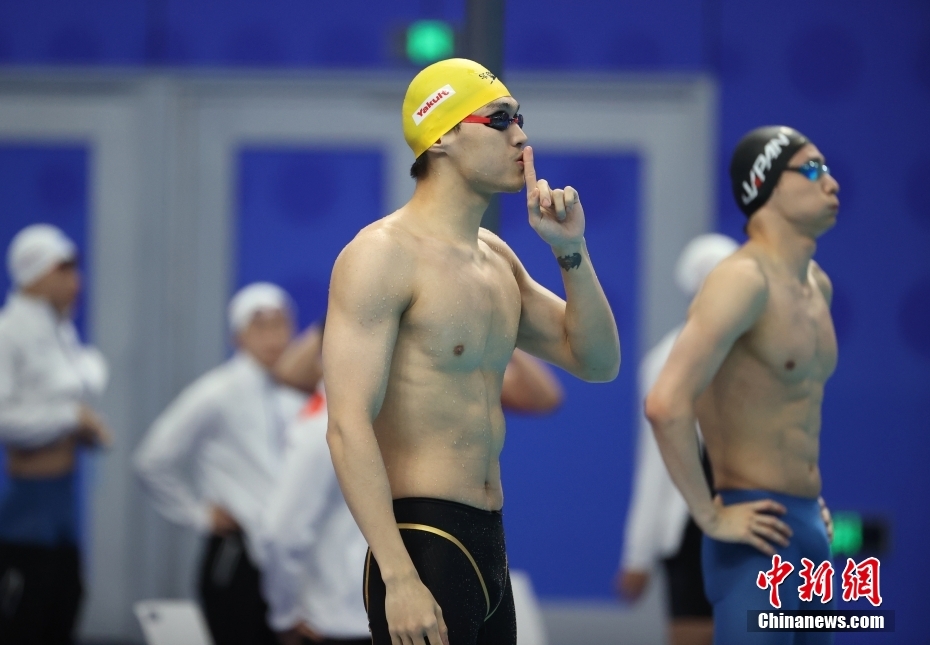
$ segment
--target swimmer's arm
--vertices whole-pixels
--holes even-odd
[[[754,260],[742,259],[723,263],[710,274],[693,302],[686,322],[663,369],[646,399],[646,412],[669,473],[685,499],[697,524],[706,532],[716,516],[716,510],[700,463],[698,439],[695,430],[695,401],[710,383],[737,339],[750,329],[764,310],[768,295],[766,279]]]
[[[392,507],[392,495],[386,469],[372,425],[383,404],[401,317],[415,298],[413,283],[414,262],[403,247],[381,230],[362,232],[339,256],[333,270],[323,352],[329,416],[327,439],[343,495],[379,566],[386,591],[384,610],[393,642],[414,645],[423,645],[427,637],[431,643],[448,645],[448,632],[442,617],[442,610],[420,579],[401,538]]]
[[[578,264],[568,269],[560,268],[568,300],[563,300],[538,283],[529,275],[516,255],[506,244],[495,236],[487,242],[499,251],[512,266],[521,294],[522,308],[516,345],[531,354],[560,367],[581,379],[592,382],[605,382],[615,379],[620,367],[620,344],[616,324],[608,302],[595,273],[583,240],[570,248],[552,249],[557,258],[575,258]],[[482,231],[482,235],[493,235]]]
[[[400,318],[412,299],[412,292],[398,285],[410,285],[410,278],[402,273],[410,265],[395,242],[384,233],[363,231],[339,256],[333,268],[323,347],[325,377],[329,418],[327,438],[336,472],[347,503],[381,568],[385,579],[415,575],[415,571],[401,539],[393,513],[391,491],[385,467],[373,429],[373,422],[383,404],[393,350],[398,332]]]

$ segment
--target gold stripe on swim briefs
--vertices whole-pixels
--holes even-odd
[[[369,587],[370,569],[372,554],[371,549],[369,548],[366,555],[366,560],[364,576],[364,605],[367,614],[369,603]]]
[[[491,616],[491,609],[489,593],[482,575],[476,562],[470,553],[462,543],[454,536],[442,530],[428,525],[408,523],[398,523],[398,529],[418,530],[434,534],[444,538],[456,545],[465,555],[473,567],[480,583],[486,602],[487,607],[486,620]]]

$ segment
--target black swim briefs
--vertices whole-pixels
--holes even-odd
[[[516,645],[516,620],[505,547],[502,515],[500,511],[488,511],[451,501],[428,498],[402,498],[393,501],[394,513],[402,538],[419,576],[439,605],[448,630],[450,642],[459,645]],[[373,645],[392,645],[385,613],[385,588],[377,562],[369,551],[366,561],[364,592]]]

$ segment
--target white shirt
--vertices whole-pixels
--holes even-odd
[[[106,362],[97,349],[81,345],[72,321],[61,318],[48,301],[17,293],[9,294],[5,307],[0,312],[0,443],[22,448],[37,448],[51,443],[77,428],[80,404],[91,404],[105,389],[108,378]]]
[[[286,425],[299,411],[304,399],[297,392],[275,384],[266,370],[245,352],[238,352],[234,357],[201,377],[183,391],[155,421],[135,454],[135,466],[158,511],[171,521],[205,532],[211,530],[211,507],[216,505],[229,512],[245,533],[247,547],[254,559],[254,538],[261,511],[277,479],[283,457]],[[184,476],[185,466],[193,457],[193,481]]]
[[[324,396],[315,393],[298,420],[290,427],[288,451],[282,475],[277,487],[270,499],[262,522],[261,549],[262,585],[269,607],[269,624],[277,631],[287,630],[304,621],[313,629],[330,638],[369,638],[369,631],[363,596],[364,564],[368,545],[350,512],[339,487],[326,439],[327,416]]]
[[[632,497],[626,521],[624,546],[621,564],[623,568],[628,570],[649,571],[658,560],[675,554],[680,547],[689,514],[687,504],[670,477],[663,460],[656,440],[648,420],[642,415],[640,421],[640,428]],[[681,330],[681,325],[667,334],[646,356],[641,364],[639,376],[640,400],[644,399],[657,379],[670,354],[675,341]]]

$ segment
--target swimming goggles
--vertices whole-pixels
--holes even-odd
[[[524,117],[520,114],[515,114],[512,118],[506,111],[500,111],[485,117],[473,115],[466,116],[462,121],[464,123],[480,123],[499,131],[505,131],[514,122],[522,129],[524,124]]]
[[[830,175],[830,169],[823,163],[816,160],[811,160],[797,167],[787,167],[786,170],[793,171],[803,175],[809,180],[813,182],[818,180],[824,175]]]

